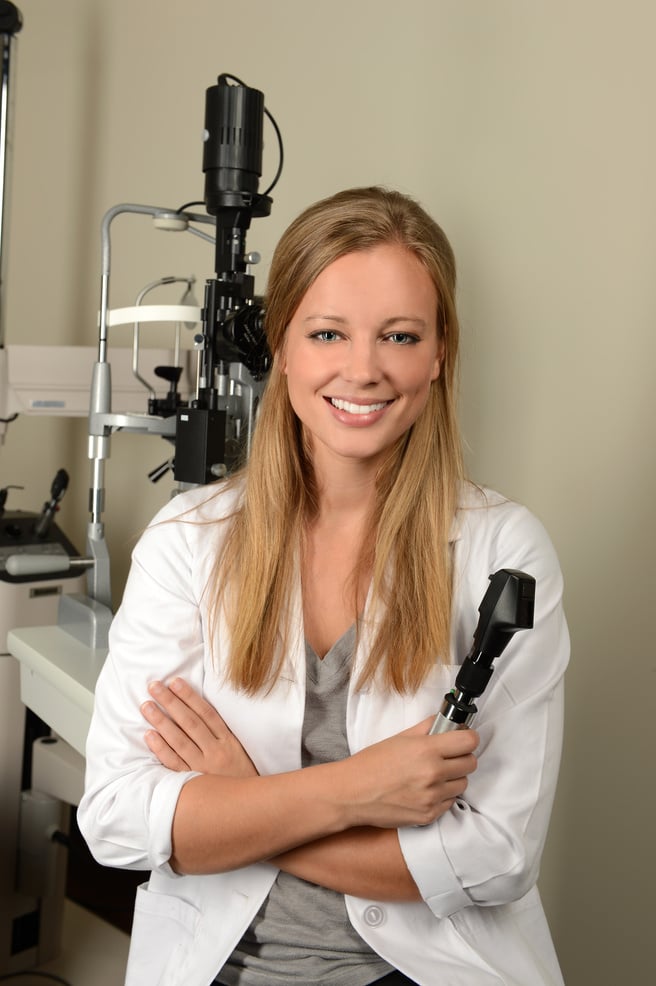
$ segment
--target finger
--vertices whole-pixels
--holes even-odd
[[[163,739],[159,733],[154,730],[148,730],[145,735],[145,740],[147,745],[151,751],[164,767],[178,772],[188,770],[189,766],[178,754],[173,751]]]
[[[459,757],[443,758],[443,776],[450,780],[461,778],[465,778],[476,770],[477,766],[477,758],[472,754]]]
[[[464,775],[446,782],[443,787],[443,800],[455,800],[464,794],[468,786],[468,779]]]
[[[430,738],[436,741],[436,748],[444,758],[449,758],[472,754],[479,744],[479,739],[478,735],[474,730],[468,729],[454,730],[439,734],[436,734]]]
[[[459,778],[454,780],[443,783],[440,787],[439,791],[436,795],[432,810],[428,814],[432,816],[430,819],[424,820],[423,824],[429,824],[449,811],[462,799],[467,787],[467,778]]]
[[[222,738],[231,733],[222,718],[211,705],[182,679],[176,677],[168,687],[158,680],[149,684],[149,692],[166,711],[172,720],[200,746],[209,738]]]
[[[230,732],[223,719],[213,706],[197,691],[190,686],[184,679],[177,677],[170,682],[169,687],[181,701],[185,703],[203,722],[214,736],[218,738]]]
[[[166,685],[159,681],[154,681],[147,686],[150,693],[172,722],[201,747],[208,736],[213,736],[206,724],[202,719],[184,700],[180,698]]]
[[[434,721],[435,717],[434,714],[417,723],[412,726],[405,729],[398,735],[426,735],[429,731]]]
[[[146,720],[156,731],[173,751],[177,754],[188,764],[197,763],[203,755],[201,747],[190,737],[189,732],[179,726],[154,702],[147,701],[141,707],[142,714]]]

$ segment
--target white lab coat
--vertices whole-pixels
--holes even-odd
[[[489,575],[501,568],[521,569],[537,578],[535,629],[518,632],[498,661],[490,684],[478,705],[479,760],[464,797],[434,825],[400,829],[401,850],[425,902],[393,903],[346,897],[346,907],[354,928],[381,956],[419,984],[454,986],[552,986],[563,983],[535,883],[550,814],[561,752],[562,718],[562,678],[568,659],[568,637],[561,604],[562,581],[554,551],[542,526],[527,510],[496,495],[468,487],[454,528],[455,596],[451,665],[437,664],[417,694],[401,695],[369,687],[358,693],[351,686],[347,710],[347,735],[353,752],[412,725],[437,710],[469,648]],[[86,791],[79,809],[79,824],[96,859],[109,866],[153,870],[148,885],[138,891],[126,983],[130,986],[209,986],[268,893],[278,871],[266,862],[218,875],[178,876],[169,867],[172,821],[180,789],[194,774],[166,771],[149,752],[143,737],[146,727],[139,710],[150,680],[183,676],[213,704],[242,743],[261,774],[300,769],[305,678],[302,609],[299,585],[293,599],[294,634],[281,678],[270,693],[253,698],[237,692],[220,679],[226,659],[226,635],[220,628],[212,656],[206,640],[207,600],[205,590],[223,525],[215,521],[229,512],[235,496],[207,488],[180,495],[164,508],[136,546],[124,599],[111,628],[110,653],[97,685],[95,709],[88,741]],[[354,659],[353,682],[368,647],[365,633]]]

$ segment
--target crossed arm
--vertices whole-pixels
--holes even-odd
[[[266,859],[282,870],[303,879],[346,894],[382,900],[415,901],[421,897],[403,858],[396,829],[400,826],[430,823],[448,811],[467,786],[467,776],[477,768],[473,751],[479,739],[472,730],[428,736],[430,719],[341,761],[261,778],[243,747],[212,706],[180,678],[167,685],[155,681],[149,688],[153,700],[142,705],[143,715],[152,728],[146,732],[146,745],[165,767],[173,771],[192,770],[201,773],[183,786],[174,817],[172,867],[180,873],[206,873],[232,869]]]

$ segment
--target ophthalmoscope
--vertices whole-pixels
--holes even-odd
[[[533,628],[535,589],[535,578],[522,572],[510,569],[502,569],[490,576],[490,584],[479,607],[479,620],[474,634],[472,647],[460,668],[456,678],[455,687],[445,695],[443,705],[432,726],[429,734],[438,734],[457,729],[468,728],[478,710],[474,700],[482,695],[493,673],[493,662],[503,651],[517,630]]]

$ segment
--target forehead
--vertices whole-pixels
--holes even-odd
[[[384,244],[365,250],[345,254],[326,266],[312,283],[301,300],[297,314],[304,314],[318,307],[318,313],[339,314],[337,309],[346,308],[358,313],[384,311],[400,316],[414,314],[418,316],[435,315],[437,301],[437,291],[429,272],[415,254],[399,244]]]

